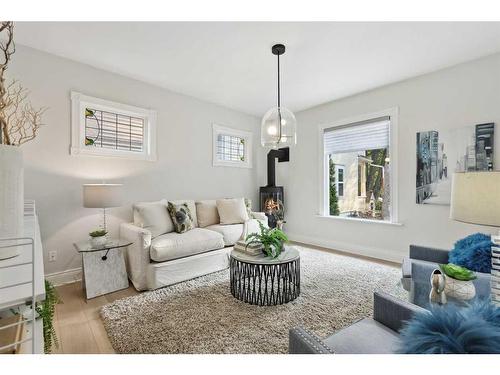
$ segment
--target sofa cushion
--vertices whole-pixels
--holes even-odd
[[[166,206],[167,202],[164,200],[153,202],[140,202],[133,205],[133,209],[134,225],[147,229],[151,232],[152,237],[155,237],[159,235],[173,231],[174,227]]]
[[[337,354],[383,354],[394,353],[398,346],[399,342],[399,334],[371,318],[365,318],[337,332],[323,341]]]
[[[174,225],[175,231],[178,233],[183,233],[188,231],[194,228],[193,220],[192,215],[188,206],[186,203],[178,204],[173,204],[172,202],[168,202],[167,208],[171,218]]]
[[[203,200],[195,202],[197,218],[198,222],[198,226],[202,228],[212,225],[219,224],[220,220],[219,214],[217,209],[216,200]]]
[[[234,245],[237,241],[241,239],[243,234],[244,228],[244,224],[236,224],[226,225],[217,224],[211,225],[206,227],[206,229],[214,231],[219,233],[223,235],[225,245],[230,246]]]
[[[168,200],[172,203],[177,205],[181,204],[186,203],[191,213],[191,214],[193,221],[194,227],[198,227],[198,223],[197,219],[196,208],[194,200]]]
[[[244,200],[243,198],[232,198],[230,199],[220,199],[216,201],[218,211],[220,218],[220,224],[238,224],[246,222],[249,218]]]
[[[223,236],[219,233],[202,228],[196,228],[184,233],[171,232],[157,237],[152,240],[150,250],[150,256],[153,261],[160,262],[176,259],[209,251],[224,248],[224,243]]]

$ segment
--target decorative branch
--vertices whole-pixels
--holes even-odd
[[[20,82],[14,81],[8,86],[4,97],[4,101],[6,105],[4,109],[0,111],[0,117],[4,119],[7,125],[7,132],[9,143],[4,142],[11,145],[19,146],[35,138],[39,129],[42,125],[42,115],[46,110],[46,108],[34,108],[28,98],[29,94],[28,90],[21,86]]]
[[[13,39],[13,22],[9,21],[2,21],[0,24],[0,55],[2,58],[0,61],[0,112],[3,112],[6,106],[5,99],[6,91],[4,74],[12,55],[15,51],[15,45]],[[7,123],[6,119],[0,115],[0,143],[10,144],[10,140],[8,132]]]
[[[12,145],[19,146],[35,138],[42,123],[41,117],[47,108],[34,108],[29,100],[29,91],[16,81],[12,82],[6,87],[4,74],[7,68],[12,56],[15,52],[15,46],[13,35],[14,25],[12,21],[1,21],[0,24],[0,144]]]

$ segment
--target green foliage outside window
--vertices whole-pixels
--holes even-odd
[[[329,188],[330,200],[329,198],[330,205],[329,207],[330,215],[334,216],[338,216],[340,212],[339,212],[337,192],[336,190],[335,175],[335,165],[332,160],[333,159],[329,158]]]

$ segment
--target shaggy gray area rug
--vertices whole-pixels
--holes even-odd
[[[300,325],[323,337],[372,313],[373,291],[380,290],[408,299],[399,283],[401,272],[398,268],[361,259],[299,247],[301,255],[301,294],[297,299],[284,305],[264,307],[250,305],[233,298],[229,288],[229,269],[165,288],[116,301],[103,307],[101,311],[101,316],[113,347],[117,353],[286,353],[288,348],[288,329]]]

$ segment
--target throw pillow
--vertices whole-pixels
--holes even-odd
[[[404,354],[483,354],[500,353],[500,308],[491,303],[477,301],[467,307],[459,307],[453,304],[433,307],[430,311],[417,313],[400,332],[400,345],[396,352]]]
[[[491,273],[491,248],[492,244],[490,236],[480,233],[476,233],[456,242],[453,250],[449,254],[449,263],[453,263],[464,267],[476,272]]]
[[[173,204],[172,202],[168,202],[167,208],[171,218],[174,225],[175,231],[178,233],[182,233],[186,232],[190,230],[194,227],[192,215],[187,203],[177,204]]]
[[[198,226],[202,228],[212,225],[219,224],[220,220],[219,215],[217,208],[216,201],[214,200],[205,200],[203,201],[199,201],[195,202],[196,206],[197,218],[198,222]]]
[[[190,211],[192,219],[193,219],[193,227],[197,227],[198,226],[197,219],[196,208],[195,201],[193,200],[168,200],[172,203],[176,205],[183,204],[183,203],[187,204],[188,207]]]
[[[151,232],[153,238],[162,234],[171,232],[175,229],[166,207],[166,201],[162,200],[157,202],[141,202],[133,205],[133,209],[134,225],[147,229]]]
[[[249,218],[245,204],[244,199],[242,198],[234,198],[232,199],[220,199],[216,201],[217,208],[220,218],[220,224],[226,225],[227,224],[239,224],[244,223],[249,220]]]

